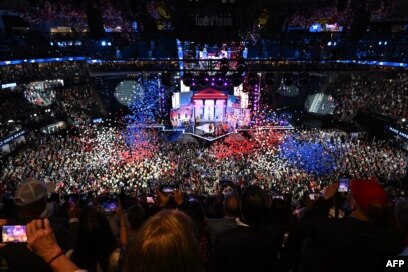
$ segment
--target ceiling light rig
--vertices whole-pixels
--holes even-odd
[[[220,66],[220,70],[223,76],[224,74],[224,76],[228,73],[229,69],[229,63],[227,59],[225,58],[224,57],[221,61]]]

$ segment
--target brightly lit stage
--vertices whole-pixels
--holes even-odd
[[[250,126],[250,121],[251,113],[248,107],[248,95],[238,90],[218,90],[214,88],[207,88],[197,91],[186,90],[174,93],[172,99],[172,109],[170,114],[170,118],[173,128],[182,129],[193,134],[208,138],[214,138],[236,131],[241,128]]]
[[[209,133],[201,135],[201,134],[194,133],[182,128],[166,128],[164,125],[157,124],[153,125],[148,125],[141,127],[139,125],[138,129],[142,128],[145,129],[154,129],[166,133],[170,133],[179,132],[179,138],[182,139],[182,137],[193,137],[185,139],[199,139],[207,141],[212,142],[219,140],[231,135],[245,133],[243,132],[257,131],[268,130],[283,131],[290,130],[294,130],[294,126],[290,125],[278,126],[280,125],[272,126],[265,126],[249,127],[236,129],[235,131],[227,132],[221,135],[217,135]]]
[[[169,134],[176,134],[184,139],[200,139],[208,141],[216,141],[230,135],[253,130],[292,130],[293,128],[288,122],[264,122],[261,126],[253,123],[251,110],[249,106],[249,94],[243,90],[242,85],[239,87],[209,87],[194,90],[183,86],[179,92],[174,92],[172,96],[172,107],[170,111],[170,119],[172,127],[166,127],[161,124],[147,124],[143,125],[133,122],[127,125],[127,131],[138,131],[141,129],[155,129]],[[138,96],[133,97],[129,94],[140,93],[142,89],[137,87],[137,82],[128,81],[131,91],[124,93],[121,102],[129,103],[130,100],[138,99]],[[125,81],[119,87],[127,86]],[[118,95],[115,94],[117,101],[120,93],[118,91]],[[258,115],[256,119],[261,118]]]

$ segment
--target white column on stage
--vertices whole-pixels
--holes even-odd
[[[213,104],[214,102],[213,113],[213,121],[215,121],[216,115],[216,104],[217,106],[216,101],[218,100],[214,99],[213,102],[214,100]]]
[[[193,101],[193,105],[192,109],[193,107],[192,111],[193,110],[191,118],[194,120],[192,120],[193,126],[193,133],[195,133],[196,120],[195,111],[196,113],[195,109],[196,105],[195,101]]]

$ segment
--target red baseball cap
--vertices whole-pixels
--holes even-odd
[[[350,184],[351,193],[355,200],[358,205],[367,210],[369,206],[373,204],[384,206],[387,202],[387,195],[384,189],[376,180],[368,179],[353,179]]]

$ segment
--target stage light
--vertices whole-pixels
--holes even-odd
[[[101,41],[101,45],[104,46],[106,46],[106,41]]]
[[[52,42],[50,42],[50,46],[54,46],[54,43]]]
[[[406,122],[406,119],[404,118],[403,117],[401,121],[404,123]]]
[[[245,60],[248,56],[248,49],[249,48],[245,47],[242,54],[242,55]]]
[[[329,46],[333,45],[332,44],[332,42],[330,41],[326,44]]]
[[[283,82],[286,86],[289,86],[293,84],[293,75],[290,73],[286,73],[285,75],[284,73]]]
[[[216,79],[216,83],[215,81],[216,85],[216,86],[220,87],[223,86],[224,82],[223,78],[221,76],[217,76]]]
[[[220,66],[220,70],[223,75],[226,75],[228,73],[229,69],[229,64],[227,59],[225,58],[224,57],[221,61]]]
[[[198,83],[203,87],[207,86],[208,84],[209,79],[207,74],[205,73],[201,73],[198,80]]]
[[[265,81],[264,79],[265,85],[269,87],[273,85],[275,81],[274,78],[274,74],[272,73],[267,73],[265,76]]]
[[[108,42],[107,45],[110,46],[112,45],[111,42]]]
[[[183,77],[183,81],[184,85],[188,87],[192,85],[192,79],[193,77],[191,73],[185,73]]]

